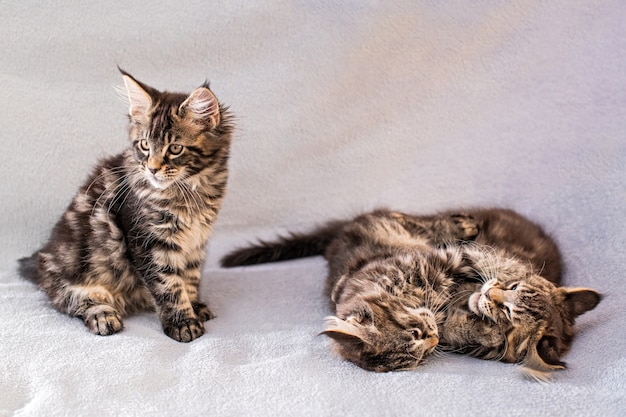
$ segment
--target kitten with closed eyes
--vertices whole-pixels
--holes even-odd
[[[344,358],[367,370],[388,371],[414,369],[438,346],[443,350],[462,352],[486,359],[494,359],[521,364],[528,375],[537,380],[547,379],[552,370],[564,368],[561,358],[573,343],[575,317],[596,307],[602,297],[596,291],[586,288],[559,287],[562,271],[561,255],[555,243],[539,226],[511,210],[499,209],[479,209],[462,212],[446,212],[431,216],[417,216],[386,210],[379,210],[361,215],[351,220],[332,222],[308,234],[293,234],[289,237],[236,250],[222,259],[223,266],[249,265],[323,254],[328,262],[327,290],[335,315],[329,318],[324,333],[333,339],[335,350]]]
[[[228,175],[227,163],[229,156],[233,125],[230,113],[217,99],[206,83],[189,94],[162,92],[142,83],[120,68],[129,104],[129,147],[123,152],[100,161],[78,192],[54,228],[47,243],[30,257],[20,260],[22,275],[36,283],[49,297],[53,306],[63,313],[80,318],[92,334],[111,335],[123,329],[123,316],[142,310],[156,310],[165,333],[179,342],[190,342],[204,333],[204,322],[214,316],[200,297],[199,286],[207,242],[225,194]]]

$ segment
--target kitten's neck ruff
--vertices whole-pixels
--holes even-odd
[[[217,190],[206,176],[203,178],[196,175],[181,181],[174,181],[165,188],[157,188],[150,184],[138,193],[140,198],[148,197],[151,200],[156,200],[165,201],[170,206],[181,206],[186,207],[191,210],[199,210],[217,204],[222,200],[221,196],[215,196]]]
[[[154,200],[162,200],[190,204],[200,204],[204,205],[218,203],[223,197],[223,190],[227,184],[228,174],[225,164],[218,164],[205,167],[199,172],[189,176],[183,175],[179,178],[168,181],[158,182],[154,179],[149,177],[142,168],[138,167],[132,171],[129,176],[129,182],[142,185],[133,188],[137,196],[141,200],[145,199]],[[127,163],[132,158],[132,155],[128,155]]]

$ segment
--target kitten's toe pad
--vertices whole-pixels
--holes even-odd
[[[91,314],[87,315],[84,320],[85,324],[91,333],[104,336],[114,334],[122,330],[123,326],[123,323],[120,315],[111,308],[99,308]]]
[[[189,342],[203,335],[204,333],[204,326],[202,322],[194,318],[177,320],[176,322],[168,322],[163,324],[164,332],[171,338],[180,342]]]
[[[204,302],[198,302],[193,305],[193,308],[194,312],[200,321],[203,322],[213,319],[215,316]]]

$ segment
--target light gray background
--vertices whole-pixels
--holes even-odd
[[[624,250],[626,242],[626,7],[622,1],[489,1],[411,2],[359,1],[335,2],[163,1],[41,2],[0,0],[0,117],[2,152],[0,198],[0,415],[415,415],[624,415],[626,390]],[[592,287],[607,295],[598,308],[579,319],[579,334],[566,360],[570,366],[546,386],[525,381],[514,366],[458,356],[435,357],[415,372],[370,374],[331,355],[327,339],[316,336],[329,309],[321,293],[326,266],[320,258],[228,271],[217,268],[217,258],[237,245],[288,230],[305,230],[330,218],[345,217],[380,206],[420,213],[477,205],[511,207],[543,224],[561,245],[567,267],[566,284]],[[215,93],[237,116],[229,190],[211,242],[202,291],[218,318],[207,324],[207,335],[189,345],[175,343],[162,334],[156,315],[144,314],[126,319],[124,333],[105,338],[90,335],[79,321],[54,312],[42,293],[16,275],[16,259],[38,249],[97,159],[126,147],[126,108],[112,86],[123,84],[116,64],[155,88],[189,92],[208,78]]]

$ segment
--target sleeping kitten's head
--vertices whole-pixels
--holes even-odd
[[[468,306],[473,313],[486,318],[497,325],[498,329],[506,335],[506,348],[502,361],[521,363],[531,377],[541,380],[546,378],[549,371],[565,368],[565,364],[559,359],[570,348],[574,334],[574,323],[576,317],[596,307],[602,296],[594,290],[583,288],[575,288],[557,287],[539,275],[529,274],[523,277],[504,276],[492,279],[483,284],[480,289],[469,297]]]
[[[138,81],[129,74],[121,70],[125,85],[125,91],[129,104],[130,129],[129,133],[138,167],[145,178],[154,188],[162,190],[176,183],[187,181],[210,166],[218,158],[225,158],[230,144],[230,132],[231,128],[228,114],[211,91],[206,83],[188,95],[175,93],[161,92]]]
[[[426,308],[409,308],[387,294],[380,293],[375,296],[360,298],[349,303],[337,305],[337,317],[327,317],[327,327],[323,333],[332,338],[336,352],[342,357],[367,370],[378,372],[382,372],[414,369],[420,364],[426,355],[431,353],[439,342],[436,320],[432,311]]]

